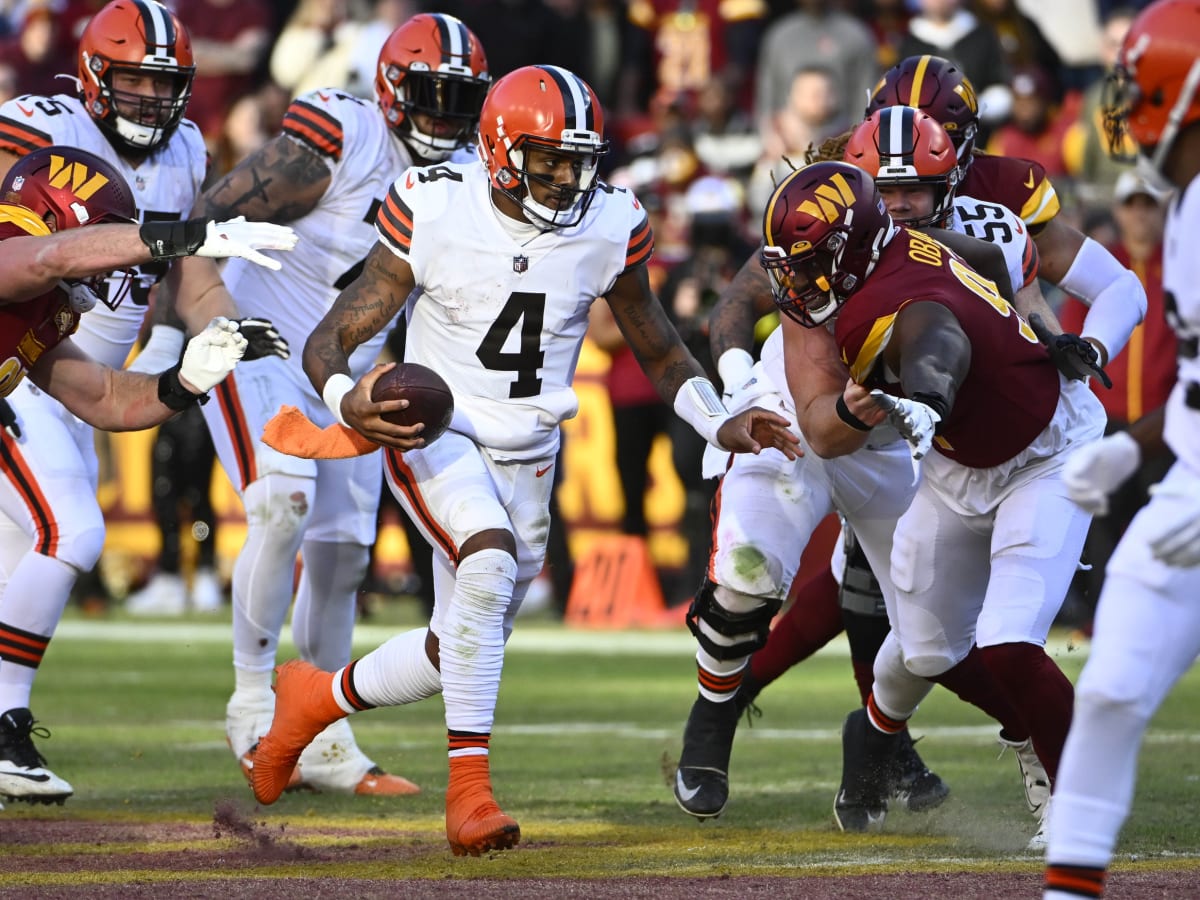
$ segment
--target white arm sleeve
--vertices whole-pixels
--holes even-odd
[[[1134,329],[1143,320],[1147,307],[1147,297],[1143,286],[1134,273],[1120,264],[1107,249],[1091,238],[1086,238],[1068,271],[1059,284],[1063,290],[1077,297],[1090,308],[1084,322],[1081,337],[1094,339],[1103,345],[1110,361],[1122,350]]]

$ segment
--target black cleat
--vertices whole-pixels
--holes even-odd
[[[842,781],[835,799],[834,816],[841,831],[854,832],[876,831],[882,828],[888,809],[889,782],[888,773],[894,764],[899,742],[899,735],[885,735],[870,724],[866,707],[860,707],[846,716],[842,729],[843,761]]]
[[[941,805],[950,793],[950,788],[938,775],[929,770],[915,749],[915,742],[906,728],[899,736],[899,740],[890,778],[890,798],[911,812],[923,812]]]
[[[49,730],[36,726],[36,721],[28,708],[13,708],[0,715],[0,795],[8,799],[23,802],[61,805],[73,792],[71,785],[47,768],[46,761],[33,744],[32,736],[49,737]]]
[[[683,811],[699,819],[715,818],[723,812],[728,799],[728,770],[732,744],[740,712],[733,701],[716,703],[698,695],[685,726],[682,752],[675,776],[673,790],[676,801]]]

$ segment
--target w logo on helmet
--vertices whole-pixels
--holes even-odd
[[[52,187],[60,189],[68,186],[80,200],[88,200],[109,182],[109,178],[98,172],[90,172],[85,164],[78,162],[68,162],[62,155],[52,155],[48,181]]]
[[[816,219],[822,220],[828,224],[832,224],[841,220],[849,207],[855,202],[855,194],[842,173],[834,173],[830,180],[814,188],[815,199],[806,199],[797,208],[797,212],[804,213]]]
[[[952,88],[956,94],[961,97],[969,110],[973,114],[978,114],[978,100],[972,84],[964,77],[961,83]]]

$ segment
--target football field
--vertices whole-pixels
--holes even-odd
[[[499,803],[523,826],[519,849],[476,859],[452,857],[444,837],[445,729],[437,698],[407,708],[366,711],[352,719],[359,743],[380,765],[423,786],[417,797],[367,798],[296,792],[270,807],[257,807],[223,739],[224,706],[232,686],[228,619],[135,621],[114,616],[100,620],[67,617],[51,646],[34,692],[33,711],[53,735],[36,740],[52,769],[73,784],[77,794],[61,807],[8,803],[0,816],[0,897],[28,897],[664,897],[1039,897],[1041,859],[1024,848],[1034,829],[1011,752],[1000,757],[994,724],[944,691],[935,690],[912,721],[923,757],[952,787],[946,804],[927,814],[892,812],[881,835],[841,835],[832,821],[831,805],[840,774],[840,722],[857,701],[845,644],[838,641],[770,687],[758,699],[764,715],[739,729],[732,759],[730,804],[718,820],[700,824],[677,809],[669,785],[695,686],[692,637],[685,631],[576,632],[549,621],[520,619],[509,647],[492,745],[493,777]],[[1161,710],[1143,750],[1138,795],[1110,881],[1109,897],[1200,897],[1200,676],[1191,673]],[[399,602],[358,628],[358,654],[416,622]],[[1051,652],[1074,680],[1087,651],[1056,632]]]

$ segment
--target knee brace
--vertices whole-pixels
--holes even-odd
[[[703,650],[717,660],[731,660],[748,656],[765,645],[769,634],[770,623],[782,604],[780,599],[754,597],[729,590],[706,578],[690,607],[686,616],[687,625]],[[730,598],[739,598],[748,604],[755,603],[759,604],[742,612],[732,611],[723,606],[717,596],[718,591]],[[701,622],[722,637],[729,638],[732,643],[718,643],[702,630]]]
[[[850,528],[846,526],[844,533],[845,564],[839,588],[839,604],[844,611],[864,616],[880,616],[886,618],[886,607],[880,586],[855,535]]]

